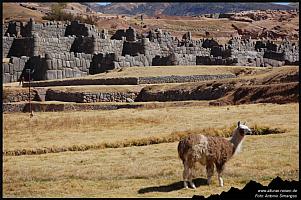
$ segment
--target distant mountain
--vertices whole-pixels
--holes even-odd
[[[235,3],[231,2],[197,3],[156,3],[113,3],[106,5],[101,5],[94,3],[83,3],[92,9],[99,12],[107,14],[124,14],[129,15],[144,14],[148,15],[153,16],[157,14],[161,14],[173,16],[188,16],[205,14],[222,13],[236,12],[252,10],[260,10],[275,9],[285,10],[296,9],[296,3],[285,5],[276,4],[272,3]]]
[[[288,4],[291,8],[292,7],[296,9],[299,9],[299,3],[295,2],[296,3],[290,3]]]

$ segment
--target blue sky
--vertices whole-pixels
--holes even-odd
[[[273,4],[287,5],[290,3],[287,2],[278,2],[276,3]]]
[[[101,3],[96,3],[100,5],[106,5],[111,3],[109,2],[99,2]]]

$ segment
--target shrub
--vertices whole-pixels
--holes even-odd
[[[97,25],[96,24],[97,21],[95,17],[91,16],[90,15],[86,18],[82,16],[76,16],[70,13],[66,13],[63,9],[67,8],[66,7],[66,3],[56,3],[51,6],[51,12],[47,15],[42,17],[42,19],[46,20],[55,21],[80,21],[81,23],[85,23],[93,25]]]

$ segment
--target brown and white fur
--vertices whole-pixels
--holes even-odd
[[[196,188],[192,180],[192,170],[194,167],[194,163],[198,162],[205,166],[206,166],[207,178],[207,182],[209,186],[214,172],[214,166],[215,164],[218,175],[219,184],[222,188],[223,184],[222,173],[224,169],[226,163],[240,148],[240,146],[244,138],[245,134],[249,133],[250,135],[251,131],[245,124],[238,122],[238,126],[233,132],[231,139],[227,140],[226,138],[220,137],[205,136],[200,134],[193,134],[188,136],[180,141],[178,145],[178,152],[179,156],[183,162],[184,168],[183,174],[184,184],[184,188],[188,188],[187,180],[189,182],[191,187],[195,189]]]

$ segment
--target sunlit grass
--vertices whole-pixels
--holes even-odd
[[[206,106],[174,107],[151,109],[138,109],[132,110],[124,109],[108,111],[35,113],[34,118],[29,118],[27,113],[4,114],[3,151],[15,151],[19,149],[35,150],[46,148],[68,148],[60,153],[44,153],[40,155],[3,156],[3,191],[5,197],[191,197],[195,194],[206,196],[228,190],[232,187],[242,188],[249,180],[254,180],[267,185],[276,175],[286,180],[299,180],[299,117],[299,104],[293,103],[284,105],[270,104],[255,104],[232,106],[210,107]],[[242,151],[231,159],[227,164],[224,176],[225,187],[219,187],[216,175],[211,186],[201,185],[195,190],[187,190],[181,189],[182,172],[183,166],[177,154],[177,148],[178,140],[188,134],[195,133],[212,134],[227,137],[239,119],[241,122],[247,121],[248,126],[260,132],[254,135],[247,135],[242,146]],[[195,178],[206,178],[204,168],[200,168]],[[268,131],[286,130],[281,134],[264,134]],[[98,144],[107,144],[100,148],[84,149]]]

